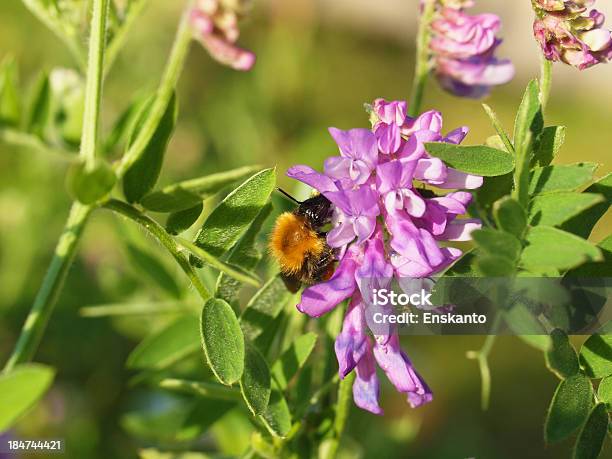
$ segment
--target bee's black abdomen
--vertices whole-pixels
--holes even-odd
[[[315,229],[319,228],[330,222],[331,218],[332,210],[331,202],[326,197],[321,194],[319,194],[302,202],[296,210],[296,214],[304,216],[314,230]]]

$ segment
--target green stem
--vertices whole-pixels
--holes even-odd
[[[490,331],[483,344],[483,345],[479,351],[468,351],[466,355],[468,359],[477,360],[479,367],[481,378],[481,406],[483,411],[488,410],[491,388],[491,375],[488,363],[488,358],[496,339],[496,334],[501,324],[502,316],[499,312],[495,317]]]
[[[104,75],[106,76],[109,72],[124,45],[129,32],[132,26],[136,21],[149,1],[150,0],[135,0],[130,5],[129,10],[124,21],[116,32],[111,42],[108,47],[106,60],[104,68]]]
[[[103,207],[123,215],[137,223],[145,229],[160,242],[163,247],[171,254],[188,277],[200,296],[205,301],[211,297],[211,294],[202,282],[194,269],[187,259],[180,250],[174,239],[156,222],[132,206],[124,202],[114,199],[112,199],[103,204]]]
[[[94,0],[89,45],[87,76],[85,92],[86,96],[85,101],[83,126],[80,155],[89,167],[93,167],[95,160],[99,123],[102,89],[106,31],[106,25],[109,9],[109,0]]]
[[[332,459],[336,458],[340,445],[340,441],[346,425],[352,402],[352,387],[355,377],[355,372],[352,372],[342,380],[341,380],[338,386],[338,399],[336,405],[336,413],[334,421],[334,437],[325,457],[325,459]]]
[[[86,63],[84,53],[79,41],[75,34],[67,32],[60,22],[55,18],[51,17],[48,12],[44,7],[42,2],[34,0],[22,0],[22,2],[26,8],[56,35],[65,45],[77,63],[80,69],[84,69]]]
[[[74,258],[79,240],[88,217],[92,211],[92,207],[74,203],[63,232],[57,244],[53,258],[40,288],[38,292],[31,310],[26,320],[14,350],[5,366],[4,371],[9,371],[16,365],[31,360],[38,346],[64,283],[68,271]]]
[[[431,36],[430,25],[434,15],[436,0],[426,0],[422,2],[422,12],[419,21],[419,25],[417,34],[416,53],[415,71],[411,96],[408,112],[409,116],[414,117],[420,113],[425,88],[430,71],[430,54],[429,47]]]
[[[542,113],[544,113],[547,104],[549,99],[551,89],[552,81],[552,62],[547,59],[542,55],[541,58],[541,65],[540,88],[540,103],[542,107]]]
[[[36,351],[63,286],[68,270],[74,259],[79,240],[93,207],[74,202],[63,232],[58,242],[53,258],[24,325],[14,350],[5,367],[5,371],[9,371],[17,364],[30,360]],[[91,165],[95,159],[95,153],[100,106],[103,62],[105,43],[106,20],[108,13],[109,0],[95,0],[92,17],[85,102],[84,126],[81,141],[81,156]]]
[[[189,9],[187,8],[182,17],[164,73],[149,115],[143,125],[134,141],[117,166],[117,173],[118,177],[122,177],[132,164],[138,160],[143,153],[165,112],[174,91],[183,68],[192,38],[192,32],[189,21]]]

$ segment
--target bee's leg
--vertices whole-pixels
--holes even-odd
[[[307,257],[305,269],[309,278],[316,282],[329,279],[329,278],[333,272],[334,254],[333,249],[327,246],[323,254],[319,258]]]

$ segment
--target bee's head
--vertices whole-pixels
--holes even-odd
[[[330,222],[332,213],[332,208],[331,203],[326,197],[321,194],[318,194],[300,203],[299,207],[296,211],[297,215],[303,215],[313,228],[320,228]]]

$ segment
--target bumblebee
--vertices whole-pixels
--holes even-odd
[[[326,233],[321,229],[331,221],[332,207],[330,201],[322,195],[318,194],[302,202],[296,200],[281,189],[278,190],[298,205],[294,211],[282,213],[277,219],[269,239],[269,251],[279,264],[281,276],[289,291],[294,293],[298,291],[302,284],[312,284],[327,280],[331,277],[334,271],[335,252],[326,242]]]

